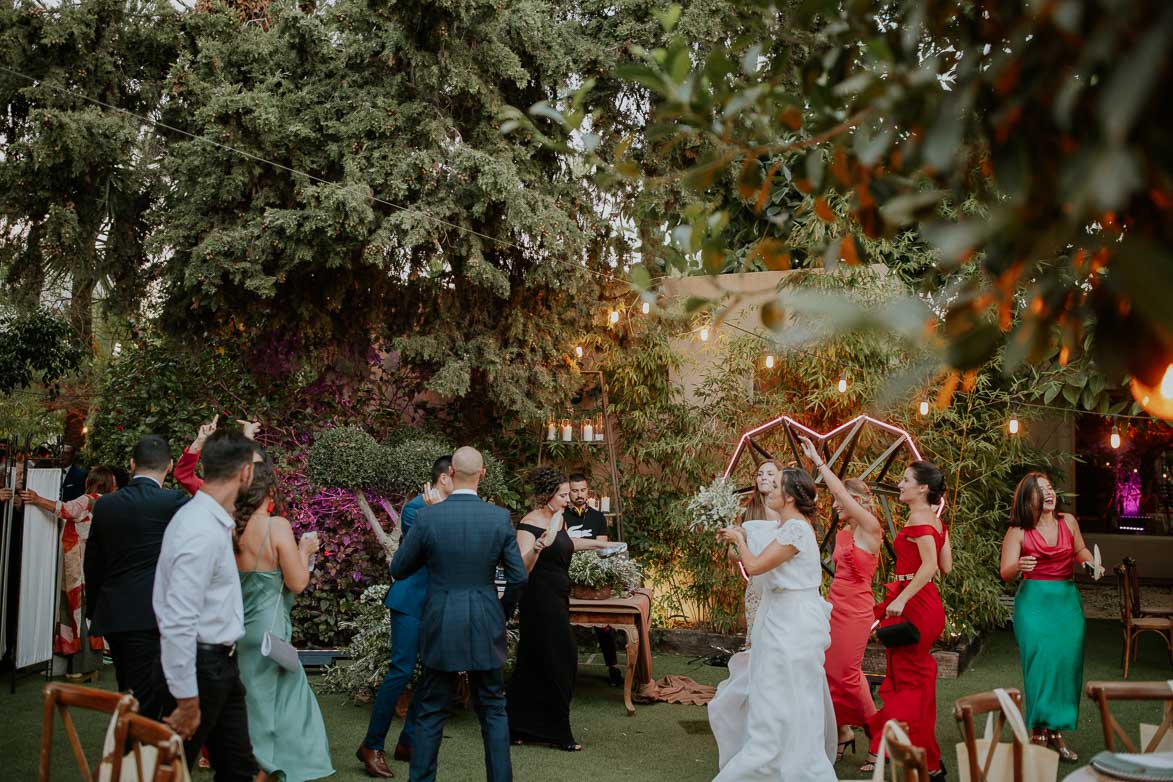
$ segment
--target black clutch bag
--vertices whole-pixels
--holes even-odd
[[[877,639],[887,648],[899,647],[918,644],[920,640],[920,633],[917,627],[909,620],[877,628],[875,632]]]

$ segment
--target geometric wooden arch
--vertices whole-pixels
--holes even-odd
[[[891,541],[896,535],[895,519],[891,503],[899,495],[898,484],[890,479],[890,470],[902,452],[915,461],[922,458],[913,438],[907,431],[869,416],[861,415],[825,433],[816,432],[787,415],[782,415],[743,434],[724,472],[724,477],[731,478],[748,456],[755,468],[767,459],[801,465],[809,470],[813,465],[807,464],[798,441],[799,436],[807,436],[822,454],[825,461],[840,479],[854,477],[865,481],[872,490],[888,530],[884,543],[891,556]],[[824,554],[838,526],[837,514],[832,510],[831,523],[820,545],[820,552]],[[753,483],[738,489],[738,493],[748,493],[754,490]],[[847,474],[853,462],[861,467],[852,476]],[[822,477],[813,471],[816,487],[823,484]],[[824,556],[824,566],[830,573],[831,569]]]

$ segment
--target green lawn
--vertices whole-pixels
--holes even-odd
[[[514,776],[521,781],[590,779],[594,782],[629,782],[633,780],[710,781],[716,770],[716,751],[703,708],[661,704],[638,707],[635,717],[625,717],[620,693],[606,685],[604,669],[593,655],[581,666],[572,717],[577,739],[586,746],[585,752],[575,754],[534,747],[513,748]],[[7,680],[0,695],[0,758],[3,780],[35,780],[40,729],[40,676],[22,677],[15,695],[9,695]],[[938,732],[951,774],[956,764],[953,745],[959,737],[949,709],[955,697],[1000,686],[1021,686],[1021,675],[1012,634],[996,632],[986,650],[959,680],[940,680]],[[353,753],[364,734],[370,706],[353,706],[346,697],[322,694],[319,699],[326,717],[338,780],[366,780]],[[458,782],[483,778],[481,743],[476,718],[471,712],[460,712],[448,724],[440,759],[439,780]],[[1085,679],[1119,679],[1120,632],[1118,622],[1090,621],[1087,636]],[[1164,680],[1173,675],[1164,648],[1153,638],[1143,640],[1140,658],[1133,670],[1132,680]],[[724,679],[724,669],[691,665],[685,657],[657,656],[655,674],[681,673],[713,685]],[[1081,712],[1079,730],[1069,736],[1070,745],[1085,758],[1103,747],[1097,715],[1085,705]],[[54,756],[55,779],[77,779],[69,752],[58,733]],[[1158,721],[1158,706],[1118,708],[1122,723],[1133,728],[1144,715],[1148,721]],[[80,720],[83,739],[96,755],[105,725],[97,720]],[[866,750],[861,737],[856,757],[846,759],[838,767],[840,778],[853,778]],[[406,764],[391,763],[398,779],[407,779]],[[111,686],[112,670],[105,670],[102,686]],[[398,721],[392,728],[391,742],[398,733]],[[210,775],[198,774],[196,780],[210,781]]]

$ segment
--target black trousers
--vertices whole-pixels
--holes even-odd
[[[144,630],[110,633],[104,636],[109,646],[119,691],[131,691],[139,702],[139,714],[157,721],[161,718],[165,685],[161,676],[160,659],[160,637],[157,630]]]
[[[207,747],[216,782],[244,782],[253,780],[260,770],[250,742],[245,698],[246,690],[241,680],[236,656],[218,651],[210,652],[201,648],[197,650],[196,663],[197,684],[199,695],[200,723],[192,738],[185,742],[184,748],[189,771],[195,764],[202,748]],[[169,692],[165,695],[164,716],[169,715],[176,705]]]

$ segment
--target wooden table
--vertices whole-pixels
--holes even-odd
[[[626,655],[626,668],[624,678],[624,703],[628,716],[634,716],[635,710],[632,698],[633,681],[638,660],[640,638],[638,625],[641,614],[639,607],[634,604],[625,605],[619,600],[582,600],[570,598],[570,621],[572,625],[584,627],[610,627],[624,632],[627,638]]]
[[[1063,782],[1122,782],[1115,777],[1108,776],[1097,771],[1089,764],[1076,770],[1064,777]],[[1157,752],[1151,754],[1154,759],[1159,759],[1166,763],[1173,764],[1173,752]]]

